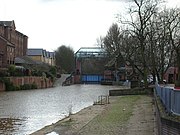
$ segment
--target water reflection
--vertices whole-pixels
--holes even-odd
[[[75,113],[88,106],[92,105],[95,100],[96,102],[98,95],[107,95],[109,89],[116,88],[112,86],[90,85],[71,85],[73,86],[63,87],[59,86],[54,88],[38,90],[19,91],[11,92],[0,92],[0,134],[29,134],[47,125],[57,122],[58,120],[68,116],[69,113]]]
[[[8,134],[9,135],[13,133],[17,133],[15,132],[18,131],[20,127],[24,126],[22,125],[24,120],[19,119],[15,118],[0,118],[0,134],[5,134],[3,135]]]

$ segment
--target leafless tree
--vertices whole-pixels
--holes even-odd
[[[163,14],[164,12],[165,26],[163,26],[167,28],[167,32],[166,34],[168,37],[168,41],[167,41],[172,48],[172,50],[176,51],[175,52],[175,55],[174,60],[175,64],[178,68],[178,71],[180,71],[180,9],[178,8],[173,8],[165,10],[164,10]],[[178,72],[178,76],[177,81],[175,84],[176,86],[180,86],[180,72]]]
[[[147,84],[148,66],[148,55],[146,55],[148,47],[147,40],[147,36],[149,33],[148,29],[150,24],[151,23],[149,23],[153,16],[153,15],[157,13],[158,9],[159,1],[155,0],[132,0],[133,4],[133,5],[129,10],[130,20],[120,20],[121,23],[124,24],[128,25],[131,28],[129,29],[132,34],[133,35],[137,38],[138,44],[136,45],[137,47],[139,57],[140,55],[138,62],[139,60],[139,65],[142,67],[141,72],[140,72],[143,78],[145,85],[146,88],[148,84]]]
[[[180,9],[177,8],[173,9],[168,9],[160,10],[159,6],[160,6],[163,1],[159,0],[130,0],[132,4],[129,10],[129,18],[122,19],[119,17],[120,26],[124,26],[120,29],[117,24],[113,24],[110,28],[106,36],[103,38],[102,43],[106,49],[113,57],[119,54],[122,56],[125,61],[129,62],[132,67],[141,75],[145,83],[146,88],[147,86],[147,75],[151,73],[154,77],[157,76],[159,81],[163,81],[163,76],[167,69],[175,63],[180,72],[180,60],[179,62],[180,56]],[[175,84],[180,86],[180,74],[178,74],[178,78],[179,82]]]

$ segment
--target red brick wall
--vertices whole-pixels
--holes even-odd
[[[14,86],[18,86],[26,84],[31,84],[35,83],[36,84],[38,89],[47,88],[53,87],[53,83],[50,79],[46,78],[38,77],[11,77],[9,78],[10,80],[14,85]],[[4,91],[5,90],[5,86],[4,84],[0,82],[0,91]]]
[[[172,78],[174,83],[175,80],[177,80],[178,68],[176,67],[169,67],[165,74],[164,73],[164,78],[168,83],[170,81],[169,78],[170,73],[172,76],[173,74],[173,78]]]
[[[0,35],[4,37],[4,30],[5,30],[4,26],[0,25]]]
[[[0,67],[5,67],[7,64],[7,44],[5,40],[1,37],[0,38],[0,52],[1,58]]]
[[[0,82],[0,91],[4,91],[5,90],[5,86],[4,83]]]
[[[26,55],[28,41],[28,37],[25,35],[14,29],[16,28],[12,27],[6,26],[1,26],[0,24],[0,35],[4,38],[11,43],[15,45],[15,57],[17,57]]]
[[[23,38],[23,55],[26,55],[27,53],[27,49],[28,45],[27,47],[28,43],[28,38],[29,37],[25,36]]]

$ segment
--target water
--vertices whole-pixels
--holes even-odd
[[[108,91],[118,87],[113,86],[91,85],[73,85],[71,86],[65,86],[67,87],[58,86],[54,88],[47,89],[33,90],[20,91],[8,92],[0,92],[0,134],[8,135],[12,135],[17,134],[23,135],[32,133],[42,128],[47,125],[54,123],[63,118],[69,115],[69,113],[75,113],[86,107],[87,107],[93,104],[93,102],[97,100],[98,96],[103,95],[108,95]]]

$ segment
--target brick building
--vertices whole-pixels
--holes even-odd
[[[14,64],[15,57],[18,57],[26,55],[27,50],[28,38],[27,36],[16,30],[15,23],[14,21],[0,21],[0,67],[6,67],[11,64]]]

